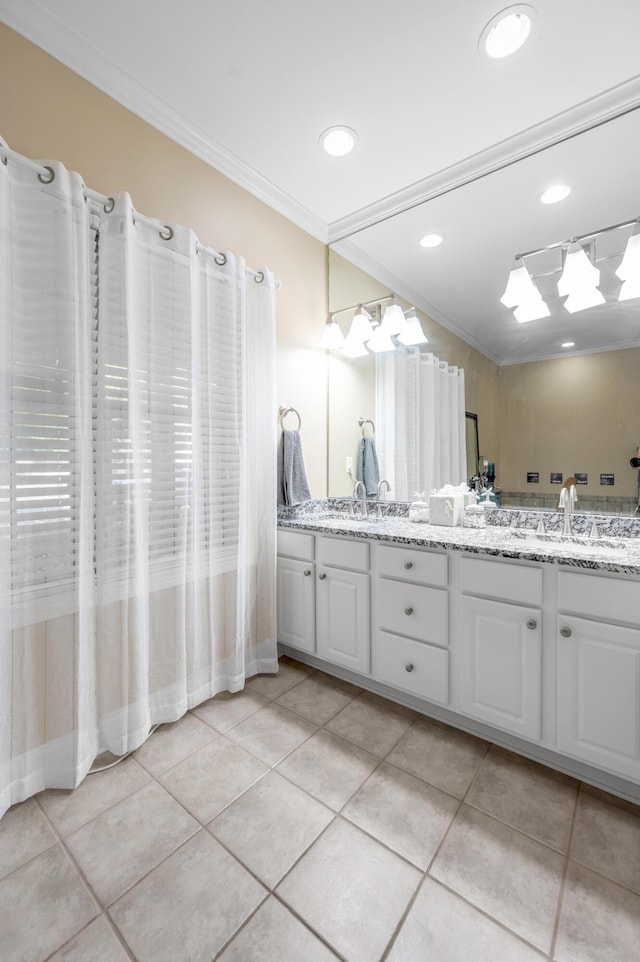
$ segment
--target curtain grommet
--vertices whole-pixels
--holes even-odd
[[[224,266],[227,262],[227,258],[224,253],[220,253],[214,257],[215,263],[220,266]]]
[[[168,225],[165,225],[164,229],[159,231],[159,236],[164,240],[171,240],[174,235],[174,231],[172,227]]]
[[[112,212],[115,206],[115,201],[113,197],[109,197],[103,206],[104,213],[108,213]]]
[[[45,164],[44,170],[48,171],[50,176],[47,177],[41,173],[37,173],[38,180],[43,184],[50,184],[55,178],[55,172],[53,168]]]
[[[261,271],[256,273],[254,280],[258,284],[263,282],[264,280],[264,273]]]

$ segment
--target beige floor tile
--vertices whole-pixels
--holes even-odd
[[[555,962],[635,962],[640,956],[640,897],[629,891],[593,873],[589,869],[570,861],[565,883],[554,956]]]
[[[420,962],[426,960],[437,962],[543,962],[541,954],[430,878],[426,878],[387,958],[387,962]]]
[[[325,727],[329,730],[352,742],[365,750],[384,758],[412,724],[416,716],[408,710],[375,695],[365,693],[354,700],[328,722]]]
[[[99,914],[99,909],[62,847],[58,845],[47,850],[0,882],[0,956],[3,962],[42,962]]]
[[[308,718],[316,724],[322,726],[361,693],[362,689],[340,680],[319,672],[290,689],[277,699],[278,704]]]
[[[284,901],[338,952],[351,962],[371,962],[380,958],[422,877],[419,871],[341,818],[337,818],[314,844],[281,883],[277,891]]]
[[[451,823],[459,806],[459,801],[411,775],[385,762],[373,773],[343,810],[342,815],[384,843],[421,869],[426,870],[444,834]]]
[[[0,879],[4,877],[56,843],[58,839],[34,798],[11,807],[0,820]]]
[[[137,751],[134,757],[147,771],[156,776],[177,764],[198,749],[216,737],[216,733],[202,721],[188,713],[176,722],[160,726]]]
[[[386,760],[391,763],[425,780],[459,799],[464,796],[488,748],[487,743],[475,737],[438,723],[420,721],[410,729],[398,743]]]
[[[270,766],[274,765],[305,741],[317,731],[317,725],[275,704],[270,704],[227,732],[228,737]]]
[[[277,770],[322,802],[338,812],[342,808],[379,763],[380,759],[324,729],[319,731],[280,763]]]
[[[273,888],[334,817],[334,813],[275,772],[269,772],[206,827],[217,838],[268,887]]]
[[[61,835],[66,836],[118,802],[150,782],[150,774],[131,757],[105,772],[88,775],[75,790],[48,790],[39,794],[38,800]]]
[[[640,894],[640,817],[608,803],[592,795],[580,792],[570,852],[570,857],[612,880]]]
[[[224,732],[267,705],[269,700],[258,694],[245,688],[243,691],[234,693],[223,692],[194,709],[192,713],[210,726],[220,732]]]
[[[206,824],[266,772],[268,767],[221,734],[213,741],[161,776],[160,781],[202,824]]]
[[[130,957],[119,940],[112,927],[104,916],[99,916],[62,948],[52,956],[49,962],[130,962]]]
[[[208,832],[201,830],[113,905],[109,913],[139,962],[209,962],[251,914],[266,895],[266,891]]]
[[[586,783],[580,783],[580,792],[584,794],[589,794],[639,817],[640,817],[640,805],[639,805],[595,787]]]
[[[198,824],[170,795],[154,782],[118,803],[67,838],[66,844],[103,905],[108,905],[181,844],[199,828]]]
[[[502,823],[463,804],[442,845],[430,870],[430,874],[535,946],[548,953],[550,949],[565,859],[558,853]]]
[[[260,908],[219,957],[218,962],[298,962],[336,962],[337,958],[319,939],[275,898],[271,896]]]
[[[577,795],[578,783],[569,779],[560,780],[552,775],[542,766],[510,753],[497,751],[492,748],[484,759],[465,799],[466,803],[499,819],[561,852],[566,854]]]
[[[306,679],[313,670],[299,663],[285,662],[280,661],[278,672],[273,674],[259,674],[247,679],[245,689],[261,695],[268,699],[276,699],[289,689]]]

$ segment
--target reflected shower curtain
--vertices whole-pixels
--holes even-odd
[[[379,460],[382,475],[389,480],[392,500],[412,501],[417,493],[429,493],[447,483],[456,485],[466,480],[465,414],[464,371],[416,348],[400,348],[395,351],[376,355],[376,416]]]
[[[176,720],[189,708],[223,690],[239,690],[251,673],[277,670],[275,627],[275,319],[273,278],[266,269],[260,284],[246,271],[244,261],[230,254],[215,259],[186,228],[164,231],[136,215],[128,195],[118,195],[111,211],[89,211],[80,177],[49,161],[56,177],[43,185],[33,171],[10,161],[0,171],[0,812],[46,787],[75,787],[103,749],[120,755],[141,745],[153,724]]]

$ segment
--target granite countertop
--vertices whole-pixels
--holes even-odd
[[[413,522],[408,520],[406,506],[383,504],[384,517],[375,517],[376,505],[372,506],[369,518],[352,518],[347,514],[349,499],[327,499],[317,502],[310,502],[295,509],[279,509],[277,526],[287,529],[308,531],[429,548],[462,551],[473,554],[523,559],[577,568],[640,575],[640,520],[576,515],[574,519],[574,537],[565,539],[561,532],[561,516],[557,513],[532,512],[501,509],[489,511],[486,526],[482,528],[452,527]],[[538,536],[535,528],[543,515],[547,533]],[[593,537],[588,533],[595,519],[598,524],[599,536]]]

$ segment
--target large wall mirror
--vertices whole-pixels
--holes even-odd
[[[475,414],[482,455],[496,463],[496,483],[508,496],[505,504],[550,508],[557,506],[559,488],[551,476],[581,474],[588,480],[577,492],[583,510],[632,515],[638,503],[638,470],[629,465],[640,440],[640,410],[637,373],[640,368],[640,298],[618,302],[621,281],[614,275],[640,210],[640,180],[635,171],[640,129],[639,109],[548,149],[366,228],[331,246],[329,257],[329,308],[333,312],[395,292],[404,307],[416,306],[429,342],[425,349],[465,369],[466,410]],[[557,293],[562,250],[555,250],[526,262],[550,308],[549,318],[520,325],[500,302],[515,255],[568,238],[622,223],[627,226],[598,235],[594,254],[605,304],[569,315]],[[348,467],[356,462],[361,432],[358,417],[375,418],[375,363],[373,355],[350,360],[333,351],[329,358],[329,451],[327,484],[329,495],[352,494],[354,478]],[[572,198],[556,210],[544,210],[536,192],[541,184],[559,176],[572,181]],[[417,241],[427,229],[440,230],[447,236],[438,259],[427,260]],[[346,334],[352,316],[346,310],[335,317]]]

